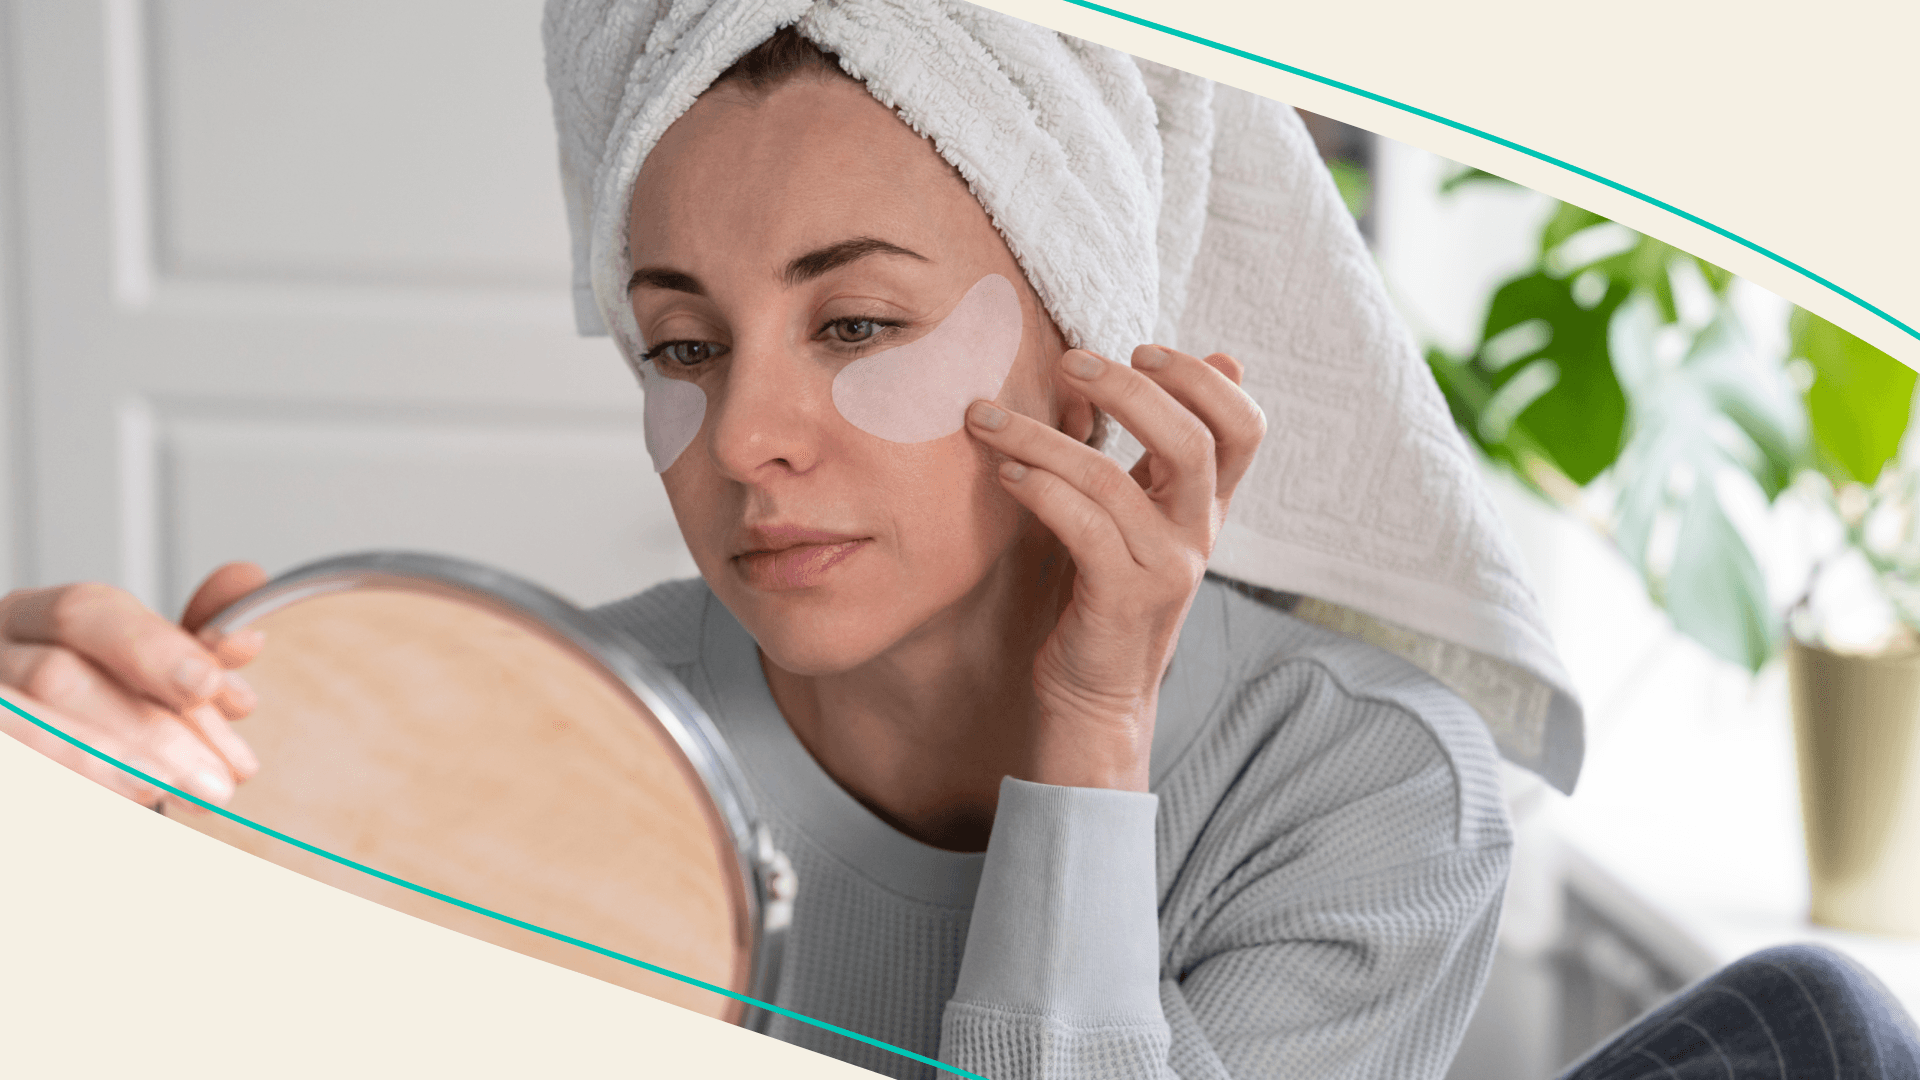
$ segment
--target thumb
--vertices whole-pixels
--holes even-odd
[[[268,576],[259,565],[249,562],[236,562],[223,565],[211,573],[200,586],[187,605],[180,624],[190,632],[196,633],[214,616],[234,602],[267,582]]]

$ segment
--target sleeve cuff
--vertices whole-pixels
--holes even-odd
[[[974,905],[954,1001],[1003,1009],[1078,1017],[1159,1017],[1159,947],[1154,823],[1158,798],[1153,794],[1037,784],[1005,777]]]

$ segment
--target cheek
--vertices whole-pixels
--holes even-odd
[[[1018,532],[1024,511],[997,476],[1002,457],[965,433],[924,447],[953,448],[916,475],[896,477],[895,492],[905,489],[915,492],[897,519],[903,529],[913,530],[916,569],[939,579],[973,574],[998,559]]]
[[[660,478],[681,536],[703,576],[709,576],[722,567],[727,560],[725,524],[729,519],[729,500],[724,485],[717,483],[711,472],[702,468],[703,459],[697,455],[677,468],[663,473]]]
[[[656,473],[665,473],[694,440],[703,424],[706,408],[706,395],[696,384],[660,375],[651,362],[640,366],[644,395],[644,420],[645,442]]]
[[[1004,277],[994,274],[982,278],[968,291],[954,311],[929,334],[905,346],[880,352],[847,365],[835,377],[831,396],[838,410],[853,426],[892,443],[922,443],[962,431],[966,406],[974,399],[996,399],[1019,352],[1022,332],[1022,313],[1015,287]]]

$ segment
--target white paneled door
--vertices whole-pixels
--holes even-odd
[[[252,558],[274,572],[317,557],[380,546],[430,550],[479,559],[528,576],[588,604],[694,572],[643,448],[639,390],[608,341],[574,337],[567,294],[567,244],[539,41],[540,0],[12,0],[5,10],[9,212],[6,255],[12,536],[21,584],[93,578],[115,581],[172,614],[207,570],[229,559]]]

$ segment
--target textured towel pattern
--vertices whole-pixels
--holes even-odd
[[[724,68],[787,23],[827,49],[958,169],[991,217],[1068,341],[1122,360],[1142,342],[1232,353],[1247,366],[1247,387],[1269,416],[1269,434],[1238,494],[1211,568],[1257,586],[1315,597],[1415,640],[1402,654],[1431,669],[1478,708],[1507,756],[1570,791],[1582,756],[1582,715],[1498,517],[1413,341],[1395,316],[1366,249],[1297,116],[1286,106],[955,0],[549,0],[546,23],[549,70],[574,247],[576,312],[583,333],[611,333],[631,360],[643,349],[626,298],[625,222],[636,173],[658,138]],[[1108,449],[1128,464],[1139,444],[1123,436]]]

